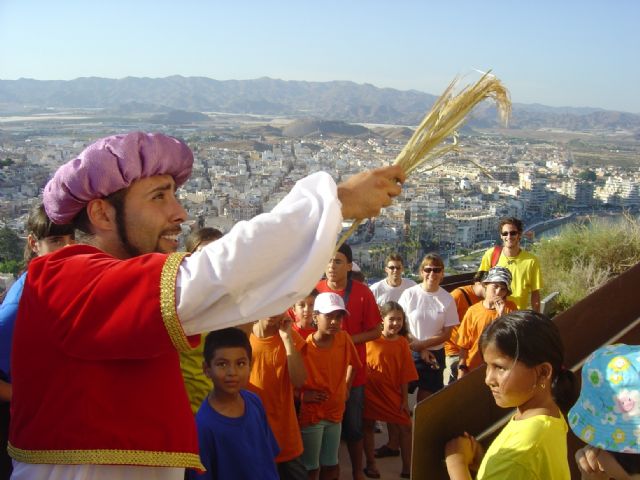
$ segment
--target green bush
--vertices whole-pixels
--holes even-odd
[[[543,240],[534,246],[533,251],[540,258],[544,287],[541,294],[544,298],[549,292],[559,291],[557,303],[559,312],[565,310],[608,281],[626,270],[640,261],[640,221],[628,215],[624,215],[616,221],[598,219],[582,224],[569,225],[556,237]]]
[[[0,273],[12,273],[15,277],[23,268],[23,262],[16,260],[7,260],[9,261],[0,262]]]

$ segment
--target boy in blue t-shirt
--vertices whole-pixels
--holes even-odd
[[[196,416],[201,461],[207,471],[201,475],[190,469],[188,476],[189,480],[238,479],[279,479],[275,459],[279,452],[279,447],[268,423],[263,406],[258,396],[244,389],[247,385],[250,377],[252,349],[246,334],[238,328],[227,328],[209,333],[205,340],[203,369],[206,376],[212,380],[214,388],[202,404]]]

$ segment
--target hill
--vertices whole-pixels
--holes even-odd
[[[282,129],[283,136],[299,138],[311,136],[330,136],[334,135],[339,136],[355,136],[365,134],[370,132],[367,128],[357,125],[350,124],[340,121],[325,121],[314,119],[300,119],[289,124]]]
[[[221,81],[203,77],[172,76],[164,78],[147,78],[129,77],[118,79],[88,77],[67,81],[42,81],[29,79],[0,80],[0,112],[24,114],[48,108],[61,109],[71,108],[102,109],[109,113],[138,115],[142,113],[167,114],[173,110],[192,112],[219,112],[276,116],[312,117],[347,122],[404,125],[416,125],[436,99],[434,95],[414,90],[404,91],[345,81],[320,82],[286,81],[264,77],[252,80],[233,80]],[[536,129],[543,128],[573,130],[627,130],[640,133],[640,115],[592,108],[550,107],[542,105],[514,104],[510,128],[523,129]],[[494,108],[487,102],[475,110],[469,125],[482,128],[497,127]]]
[[[190,112],[182,110],[172,110],[166,113],[163,113],[152,116],[149,120],[150,123],[171,124],[184,124],[201,122],[209,120],[208,116],[199,112]]]

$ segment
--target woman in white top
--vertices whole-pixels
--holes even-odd
[[[409,388],[412,393],[418,387],[417,400],[419,401],[443,388],[443,378],[442,371],[445,361],[444,348],[444,342],[449,339],[453,327],[459,323],[455,302],[450,294],[439,286],[444,276],[444,263],[441,257],[435,253],[429,253],[422,260],[419,271],[423,281],[419,284],[404,291],[398,301],[406,312],[411,341],[410,345],[420,379]]]

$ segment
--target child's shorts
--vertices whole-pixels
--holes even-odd
[[[315,424],[306,426],[301,428],[301,432],[304,448],[302,456],[302,461],[307,471],[315,470],[323,466],[334,466],[338,464],[338,452],[340,443],[341,423],[336,423],[324,420]]]

